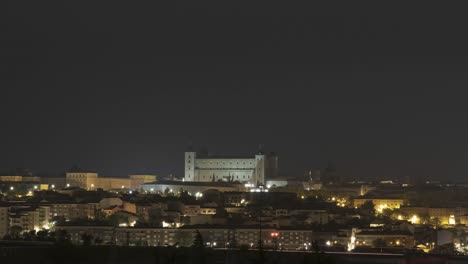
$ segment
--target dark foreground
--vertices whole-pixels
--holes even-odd
[[[302,263],[300,264],[329,263],[342,264],[355,263],[402,263],[441,264],[468,263],[468,257],[452,256],[430,256],[426,255],[420,256],[408,256],[397,254],[355,253],[331,253],[297,252],[284,252],[267,251],[262,254],[255,250],[221,250],[186,248],[174,248],[162,247],[158,248],[134,247],[104,247],[38,246],[0,246],[0,264],[18,263],[39,264],[69,263],[98,264],[115,263],[124,264],[128,263],[149,264],[177,264],[187,263],[191,264],[212,263],[228,263],[243,264],[258,263],[285,264]]]

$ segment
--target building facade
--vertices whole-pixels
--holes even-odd
[[[234,181],[256,185],[256,186],[265,184],[265,179],[278,177],[278,157],[274,154],[267,155],[261,152],[252,157],[231,158],[217,157],[210,157],[206,155],[201,155],[193,151],[185,152],[185,171],[184,180],[187,181],[203,182]]]
[[[74,172],[66,173],[66,187],[77,187],[82,188],[88,190],[94,190],[98,189],[109,190],[126,189],[135,190],[139,189],[142,184],[156,181],[156,175],[131,175],[127,178],[121,178],[99,177],[97,173]]]

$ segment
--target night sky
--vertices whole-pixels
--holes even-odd
[[[21,166],[37,173],[57,174],[75,165],[108,176],[124,176],[131,173],[154,173],[162,176],[183,174],[183,153],[189,144],[199,147],[206,146],[213,154],[252,155],[261,143],[265,150],[278,152],[282,174],[286,176],[300,176],[306,169],[324,167],[330,161],[334,163],[339,173],[349,178],[372,179],[407,177],[439,178],[463,181],[468,173],[467,66],[468,44],[467,30],[468,20],[461,6],[409,6],[357,6],[349,0],[348,5],[312,6],[284,6],[268,2],[256,5],[241,3],[221,5],[219,0],[203,6],[196,0],[190,5],[171,3],[164,6],[156,5],[159,1],[143,4],[132,1],[68,1],[52,3],[48,1],[3,1],[0,18],[0,170],[5,173]]]

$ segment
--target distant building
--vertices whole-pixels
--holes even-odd
[[[404,199],[393,199],[381,198],[383,199],[377,198],[355,198],[354,201],[354,207],[356,208],[360,207],[365,203],[369,201],[371,201],[374,205],[376,210],[381,212],[384,209],[398,209],[407,203]]]
[[[141,185],[141,190],[150,193],[155,193],[164,194],[171,193],[178,194],[183,191],[185,191],[193,195],[204,192],[208,190],[217,190],[221,192],[225,192],[240,191],[244,190],[244,185],[240,184],[233,183],[227,182],[203,182],[163,181],[155,181],[157,182],[146,183]]]
[[[36,230],[37,231],[44,228],[49,228],[50,207],[46,206],[41,206],[37,207],[33,206],[15,206],[9,208],[9,222],[10,220],[9,227],[18,226],[24,231]]]
[[[98,173],[80,172],[67,172],[66,175],[66,187],[77,187],[82,188],[88,190],[95,190],[100,188],[104,190],[108,190],[127,189],[134,190],[139,189],[142,184],[156,181],[156,175],[130,175],[129,178],[122,178],[98,177]]]
[[[410,232],[404,231],[363,231],[356,234],[356,244],[359,246],[364,246],[387,247],[396,247],[413,248],[415,245],[415,241],[414,236]]]
[[[237,181],[243,183],[247,183],[255,185],[264,185],[267,178],[276,178],[278,176],[278,158],[274,153],[267,155],[261,152],[259,152],[252,157],[218,157],[199,154],[193,151],[185,152],[185,172],[184,181],[206,182],[227,181]]]
[[[38,182],[40,181],[40,177],[34,176],[10,176],[6,175],[4,176],[0,176],[0,182]]]
[[[98,226],[61,226],[56,228],[65,230],[70,234],[72,243],[77,244],[82,244],[81,235],[85,233],[90,234],[103,240],[102,244],[114,244],[122,246],[131,245],[156,246],[173,245],[189,246],[193,243],[196,231],[200,232],[206,247],[220,248],[224,248],[233,246],[238,247],[242,245],[252,248],[256,248],[260,237],[265,248],[278,248],[295,250],[300,249],[307,250],[311,248],[311,243],[319,237],[314,235],[312,230],[280,230],[268,228],[260,230],[257,228],[224,228],[219,226],[203,225],[185,228],[127,228],[123,227],[117,228]],[[333,239],[333,236],[326,236],[326,239]]]

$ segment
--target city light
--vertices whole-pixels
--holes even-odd
[[[417,215],[413,215],[410,221],[412,224],[416,224],[419,223],[419,217],[418,219]]]
[[[455,217],[454,215],[450,215],[449,218],[448,223],[449,221],[449,225],[455,225],[456,224]]]
[[[10,190],[13,191],[14,189],[13,185],[12,187],[11,185]]]

